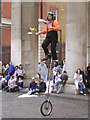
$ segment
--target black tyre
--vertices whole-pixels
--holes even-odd
[[[49,101],[47,100],[43,102],[40,108],[40,110],[43,116],[49,116],[51,114],[52,110],[52,103]]]

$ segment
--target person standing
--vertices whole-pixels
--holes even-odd
[[[41,60],[41,64],[39,66],[39,70],[38,70],[41,76],[41,78],[43,78],[45,83],[47,83],[47,78],[48,70],[46,65],[43,60],[42,62]]]
[[[62,74],[65,70],[66,72],[66,69],[65,58],[63,61],[63,65]]]

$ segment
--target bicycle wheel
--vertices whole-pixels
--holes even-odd
[[[49,116],[51,114],[52,110],[52,103],[49,101],[47,100],[43,102],[40,109],[43,116]]]

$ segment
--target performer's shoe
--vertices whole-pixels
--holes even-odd
[[[58,60],[52,60],[53,63],[58,62]]]
[[[46,57],[41,59],[41,61],[45,61],[49,59],[51,59],[51,55],[49,53]]]

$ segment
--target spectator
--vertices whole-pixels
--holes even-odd
[[[56,85],[57,84],[59,84],[57,83],[61,81],[60,76],[61,78],[61,74],[60,71],[58,71],[55,77],[55,82],[53,83],[51,93],[56,93],[57,92]]]
[[[46,65],[43,60],[42,62],[41,60],[41,63],[39,67],[39,73],[41,76],[41,78],[43,78],[45,83],[47,83],[47,78],[48,70]]]
[[[90,64],[89,62],[87,69],[87,77],[88,87],[88,91],[90,94]]]
[[[8,72],[8,76],[7,74],[5,78],[8,82],[10,78],[10,74]]]
[[[23,81],[20,76],[19,79],[16,85],[15,84],[15,89],[13,90],[17,91],[18,89],[18,91],[23,89]]]
[[[0,60],[0,75],[2,75],[2,62]]]
[[[14,81],[13,76],[11,76],[9,82],[8,80],[8,85],[7,92],[10,92],[8,91],[13,92],[14,92],[15,86],[15,79]]]
[[[18,80],[20,76],[22,80],[23,80],[25,72],[22,65],[20,63],[19,68],[17,71],[17,72]]]
[[[39,69],[40,66],[40,63],[38,63],[38,70],[39,80],[41,78],[41,74],[39,72],[40,67]]]
[[[15,70],[14,65],[13,67],[11,60],[9,63],[9,67],[8,72],[10,75],[11,76],[14,74]]]
[[[90,63],[89,63],[87,69],[87,73],[88,81],[90,84]]]
[[[59,84],[57,84],[58,86],[57,93],[61,93],[60,92],[62,88],[66,83],[67,79],[68,81],[68,76],[66,71],[64,71],[60,78],[61,80]]]
[[[0,62],[0,75],[4,75],[2,76],[4,77],[5,68],[1,60]]]
[[[0,76],[0,91],[2,88],[2,76]]]
[[[60,61],[56,62],[57,66],[57,68],[56,66],[57,71],[61,71],[61,67],[59,63],[59,62]]]
[[[2,84],[2,88],[3,90],[7,90],[8,86],[8,81],[5,79]]]
[[[5,68],[4,76],[8,75],[8,73],[9,65],[7,64]]]
[[[87,69],[88,68],[84,67],[82,73],[83,77],[83,81],[86,89],[89,90],[88,88],[88,84],[87,75]]]
[[[66,67],[65,58],[63,61],[63,67],[62,74],[65,70],[66,72]]]
[[[15,71],[13,75],[13,76],[16,82],[17,80],[17,74],[18,66],[15,66]]]
[[[57,73],[57,69],[55,68],[57,68],[57,64],[55,64],[55,67],[53,69],[53,85],[55,82],[55,78]]]
[[[81,71],[81,69],[79,67],[74,75],[75,86],[77,90],[80,86],[80,93],[83,94],[84,94],[84,88],[83,77]]]
[[[38,93],[47,91],[46,90],[46,84],[43,79],[42,77],[40,80],[40,82],[38,86],[37,84],[35,91],[32,91],[31,94],[35,94],[37,92]]]
[[[35,82],[35,78],[32,78],[32,81],[30,83],[29,88],[26,89],[27,92],[30,93],[36,90],[37,83]]]

